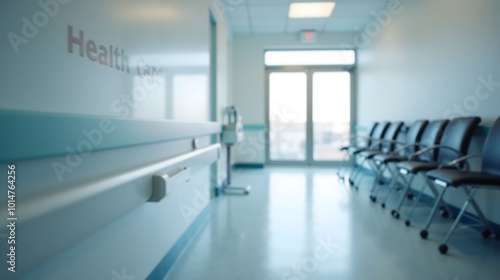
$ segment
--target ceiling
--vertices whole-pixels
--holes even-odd
[[[329,18],[313,19],[288,19],[289,4],[292,2],[328,2],[323,0],[224,0],[226,7],[225,12],[229,22],[232,32],[236,34],[272,34],[297,33],[303,30],[315,30],[318,32],[355,32],[360,30],[372,19],[374,14],[385,8],[390,0],[332,0],[337,3],[332,14]]]

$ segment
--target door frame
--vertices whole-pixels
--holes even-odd
[[[349,72],[351,77],[350,98],[350,131],[353,132],[356,115],[355,108],[356,76],[355,65],[344,65],[308,66],[267,66],[265,70],[265,116],[268,129],[266,133],[266,141],[265,150],[266,164],[275,165],[287,165],[302,166],[306,165],[323,166],[329,166],[341,164],[341,161],[315,161],[313,154],[314,145],[313,142],[313,119],[312,110],[313,104],[312,100],[313,96],[312,89],[312,75],[316,72]],[[306,134],[306,159],[302,161],[282,160],[270,160],[270,117],[269,112],[270,106],[269,102],[270,94],[269,90],[270,82],[269,80],[270,74],[275,72],[302,72],[306,73],[307,79],[307,111]]]

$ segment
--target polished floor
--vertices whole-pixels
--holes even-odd
[[[356,191],[339,183],[334,170],[327,168],[269,167],[265,169],[236,170],[233,183],[251,184],[253,188],[250,196],[224,196],[213,201],[211,218],[188,247],[172,269],[166,279],[173,280],[207,279],[212,280],[247,280],[274,279],[278,280],[333,279],[349,280],[394,279],[479,280],[500,279],[500,242],[493,240],[483,240],[477,231],[462,228],[451,238],[449,255],[444,256],[439,253],[437,247],[452,221],[441,218],[431,227],[429,240],[420,240],[419,229],[429,209],[419,206],[413,227],[406,227],[402,221],[393,219],[387,210],[369,201],[369,179]]]

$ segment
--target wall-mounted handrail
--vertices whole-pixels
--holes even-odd
[[[169,186],[170,192],[174,192],[177,187],[183,186],[190,177],[217,160],[220,156],[220,144],[215,144],[205,148],[201,148],[185,154],[133,170],[126,170],[119,174],[73,187],[63,191],[59,191],[38,196],[26,201],[19,201],[18,210],[19,222],[18,240],[22,240],[17,248],[18,262],[23,264],[22,268],[24,271],[28,270],[79,242],[90,235],[100,230],[135,209],[143,205],[153,197],[153,176],[160,174],[168,174],[181,180],[172,180]],[[159,203],[169,203],[168,196]],[[1,212],[3,221],[7,218],[5,212]]]

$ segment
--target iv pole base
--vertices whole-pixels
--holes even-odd
[[[228,185],[230,186],[226,186],[223,188],[223,192],[226,194],[236,194],[247,195],[250,193],[251,187],[250,185],[244,187],[242,186],[234,186]]]

